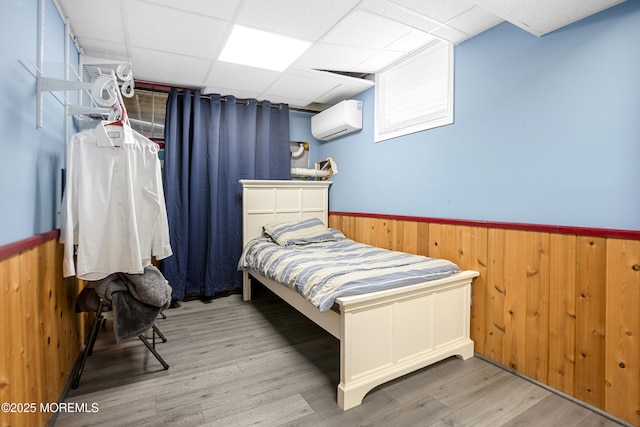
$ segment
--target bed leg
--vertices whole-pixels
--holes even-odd
[[[337,388],[337,401],[338,405],[341,409],[345,411],[358,406],[361,405],[363,400],[365,396],[370,390],[369,388],[354,389],[347,391],[341,383]]]
[[[468,342],[464,345],[460,346],[460,347],[456,356],[461,359],[464,360],[474,357],[474,342],[470,340],[468,340]]]
[[[243,271],[243,300],[246,301],[250,301],[251,299],[251,282],[248,271]]]

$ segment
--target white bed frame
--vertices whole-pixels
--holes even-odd
[[[340,340],[340,383],[337,389],[338,405],[344,410],[360,405],[365,395],[376,386],[449,357],[456,356],[466,359],[474,355],[474,344],[469,335],[470,325],[471,281],[480,274],[474,271],[464,271],[451,277],[411,286],[336,299],[339,312],[332,310],[323,313],[296,292],[250,269],[243,273],[243,297],[245,301],[251,300],[251,283],[249,274],[303,314]],[[328,224],[328,189],[331,181],[286,181],[243,180],[243,243],[261,235],[263,224],[316,217]]]

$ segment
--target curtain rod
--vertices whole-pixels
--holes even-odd
[[[164,93],[169,93],[173,87],[165,85],[146,82],[142,82],[136,81],[135,84],[137,89],[146,90]],[[319,112],[317,111],[311,110],[298,107],[289,106],[289,111],[302,112],[315,114]],[[249,101],[248,99],[241,99],[237,98],[236,101],[237,104],[243,104],[248,105]],[[201,90],[197,88],[176,87],[180,95],[185,89],[196,90]],[[270,108],[277,108],[281,110],[283,103],[272,103]],[[227,102],[226,96],[221,95],[221,99],[223,102]],[[257,101],[258,105],[262,107],[262,101]],[[204,97],[210,97],[210,95],[201,95]]]
[[[246,106],[250,105],[250,99],[240,99],[236,98],[235,101],[236,104],[242,104]],[[282,109],[283,104],[281,103],[271,103],[270,107],[273,108]],[[221,101],[224,102],[228,102],[227,96],[222,96],[221,94]],[[262,101],[260,101],[256,100],[258,106],[262,106]],[[209,95],[202,95],[205,96],[211,96]]]

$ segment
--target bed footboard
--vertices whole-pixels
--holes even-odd
[[[340,340],[340,382],[337,388],[338,405],[345,410],[360,405],[366,394],[377,386],[452,356],[466,359],[474,356],[474,344],[470,337],[471,281],[480,274],[474,271],[464,271],[448,278],[400,288],[337,299],[340,313],[332,311],[321,312],[296,292],[254,271],[244,271],[244,300],[251,299],[251,284],[249,275],[256,277],[261,283],[303,314]]]
[[[341,376],[337,394],[339,407],[346,410],[359,405],[366,394],[376,386],[449,357],[456,356],[466,359],[474,355],[474,344],[470,337],[470,314],[471,280],[479,274],[474,271],[466,271],[449,278],[397,290],[384,291],[362,296],[342,298],[338,300],[341,307]]]

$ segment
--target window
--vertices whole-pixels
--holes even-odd
[[[435,41],[406,59],[387,68],[376,75],[375,96],[375,133],[374,138],[376,142],[444,125],[453,123],[453,44],[441,41]]]
[[[165,113],[168,93],[141,89],[136,88],[132,98],[123,98],[130,122],[132,128],[148,138],[156,140],[160,140],[164,139]]]

